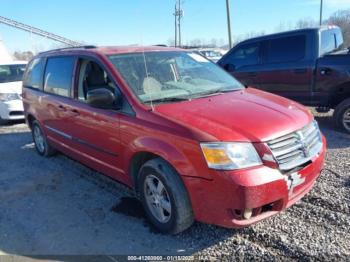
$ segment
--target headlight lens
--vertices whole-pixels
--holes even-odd
[[[242,143],[239,142],[235,143],[201,143],[201,147],[209,168],[217,169],[222,170],[232,170],[244,168],[254,166],[261,165],[262,162],[254,147],[251,143]]]
[[[13,100],[17,100],[21,98],[20,97],[17,93],[0,93],[0,101],[4,102]]]

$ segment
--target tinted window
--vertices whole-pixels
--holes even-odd
[[[258,64],[259,60],[259,44],[257,43],[253,43],[255,44],[250,44],[244,45],[240,47],[231,54],[228,59],[227,64],[231,64],[237,67],[245,66],[250,65],[254,65]]]
[[[45,81],[44,90],[47,92],[63,96],[70,97],[70,90],[72,82],[72,75],[74,64],[74,57],[58,57],[56,58],[49,58],[47,62],[45,73]]]
[[[294,36],[275,39],[271,40],[267,42],[267,55],[266,59],[268,63],[285,62],[301,60],[305,57],[306,45],[306,38],[303,34],[298,36]]]
[[[0,83],[13,82],[18,81],[22,81],[22,77],[25,70],[25,66],[27,65],[0,65]]]
[[[44,61],[45,60],[37,58],[39,59],[34,59],[28,66],[27,72],[25,77],[24,78],[24,86],[40,89],[42,88],[44,66]]]

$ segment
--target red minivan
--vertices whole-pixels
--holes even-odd
[[[23,100],[27,122],[32,131],[37,152],[43,156],[49,156],[58,151],[133,188],[141,201],[151,223],[162,232],[176,234],[190,227],[194,220],[226,227],[244,227],[277,213],[293,204],[310,191],[324,164],[326,141],[311,113],[300,104],[275,95],[244,86],[216,65],[198,54],[177,49],[157,46],[147,47],[85,47],[61,49],[38,54],[28,65],[23,81]]]

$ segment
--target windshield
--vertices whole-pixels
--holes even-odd
[[[23,74],[25,70],[26,65],[24,64],[20,64],[16,65],[0,65],[0,83],[5,83],[9,82],[22,81]]]
[[[342,48],[343,44],[343,38],[341,30],[338,28],[334,28],[336,29],[330,29],[322,31],[321,32],[321,40],[320,55],[326,54],[336,50]]]
[[[143,103],[153,102],[176,101],[176,99],[186,99],[197,98],[216,93],[239,90],[244,87],[230,75],[216,65],[205,58],[195,53],[180,52],[176,51],[166,52],[151,52],[114,55],[108,56],[115,67],[129,86],[139,99]]]

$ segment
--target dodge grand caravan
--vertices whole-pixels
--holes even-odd
[[[198,54],[168,47],[86,47],[55,50],[40,54],[31,61],[24,76],[23,89],[23,99],[27,123],[31,129],[36,149],[39,154],[46,157],[51,156],[57,150],[133,188],[143,205],[150,222],[163,233],[178,233],[191,226],[194,220],[226,227],[244,227],[275,214],[290,206],[310,191],[324,164],[326,142],[310,112],[300,104],[278,96],[251,88],[246,88],[216,65]]]

